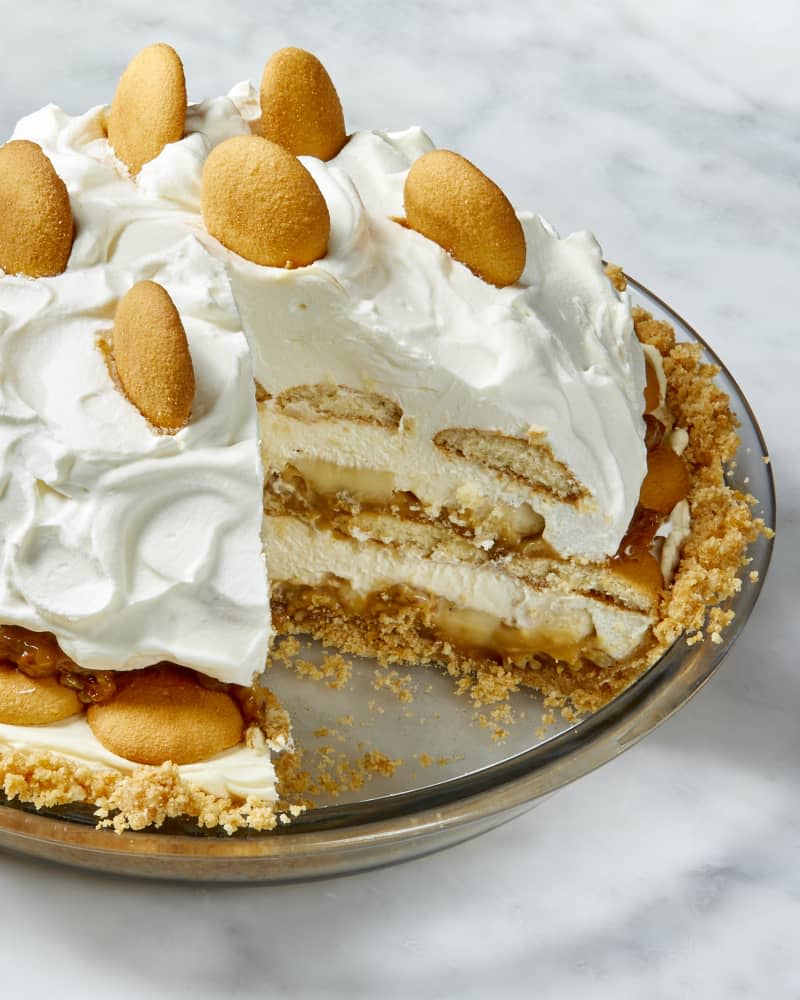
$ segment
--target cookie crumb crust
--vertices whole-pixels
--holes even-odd
[[[158,767],[141,767],[126,775],[109,770],[93,770],[53,753],[21,750],[0,751],[0,788],[7,799],[33,804],[38,810],[79,802],[94,805],[99,828],[108,828],[117,833],[161,827],[169,818],[192,818],[202,829],[220,828],[230,834],[241,829],[265,831],[274,829],[278,821],[273,805],[263,800],[249,799],[240,803],[204,791],[181,779],[177,766],[168,762]]]

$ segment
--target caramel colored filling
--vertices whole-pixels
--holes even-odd
[[[66,656],[51,633],[39,633],[16,626],[0,625],[0,669],[13,671],[43,685],[41,703],[47,695],[50,701],[55,701],[53,685],[57,684],[77,696],[76,711],[81,711],[88,706],[113,704],[131,683],[141,678],[147,671],[86,671]],[[268,689],[257,684],[247,687],[224,683],[193,669],[162,664],[162,668],[177,670],[199,689],[229,696],[237,706],[246,726],[257,725],[267,737],[273,736],[277,725],[284,724],[277,716],[282,712],[276,698]],[[20,718],[0,720],[17,724],[41,724],[43,718],[34,693],[27,722]],[[54,721],[54,716],[43,721]]]
[[[690,484],[688,472],[681,458],[670,448],[662,443],[649,452],[647,473],[641,487],[640,500],[642,508],[664,515],[668,514],[678,502],[687,496]]]
[[[512,661],[533,656],[546,656],[558,661],[574,665],[583,659],[597,660],[608,659],[597,643],[593,628],[576,623],[571,628],[550,626],[528,629],[512,626],[484,612],[463,608],[456,608],[442,601],[436,601],[431,616],[437,632],[460,652],[472,656],[477,653],[482,657],[498,656]]]
[[[45,632],[39,633],[15,626],[0,625],[0,661],[4,660],[13,664],[24,674],[32,678],[57,678],[62,685],[75,691],[82,704],[98,703],[113,697],[116,692],[116,680],[113,671],[91,671],[81,668],[62,652],[53,634]]]
[[[649,357],[646,357],[646,384],[644,392],[645,412],[650,413],[659,407],[660,401],[660,387],[657,374]]]
[[[616,573],[635,585],[658,593],[664,584],[659,562],[651,551],[656,532],[664,519],[654,512],[647,510],[640,505],[637,510],[615,556],[611,561],[611,565]]]
[[[265,512],[269,514],[286,513],[301,517],[322,529],[337,531],[350,535],[367,529],[370,514],[390,515],[405,521],[441,527],[495,555],[520,554],[557,558],[556,552],[541,538],[545,520],[526,503],[516,507],[500,504],[477,510],[469,508],[431,510],[412,492],[395,490],[393,473],[387,471],[344,467],[320,460],[300,459],[270,477],[265,490]]]

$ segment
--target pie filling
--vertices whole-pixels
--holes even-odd
[[[292,515],[322,531],[388,545],[417,547],[424,555],[507,566],[514,560],[520,568],[527,559],[547,564],[547,572],[566,576],[573,572],[574,561],[561,558],[544,537],[545,519],[526,502],[517,507],[501,503],[487,504],[482,507],[432,508],[410,491],[393,490],[391,473],[385,470],[347,467],[322,460],[304,458],[271,473],[265,486],[265,515],[272,516]],[[614,576],[639,591],[655,595],[674,570],[673,560],[662,561],[663,539],[656,538],[668,516],[639,505],[614,558],[593,566],[597,578],[591,582],[591,563],[581,563],[583,582],[576,585],[577,591],[604,590],[609,600],[630,603],[631,597],[624,586],[615,585]],[[633,600],[633,606],[641,609],[641,600]]]
[[[527,628],[510,624],[486,611],[456,606],[443,597],[404,585],[394,585],[364,593],[355,592],[347,581],[329,574],[323,581],[311,584],[278,580],[273,586],[273,611],[279,631],[290,633],[310,632],[329,643],[357,655],[374,656],[386,663],[418,663],[427,661],[479,665],[505,664],[535,669],[538,662],[559,663],[573,668],[586,661],[606,667],[616,660],[610,656],[588,612],[580,608]],[[641,653],[650,640],[648,619],[628,613],[625,624],[636,631],[632,653]],[[394,623],[402,624],[403,642],[398,644]]]
[[[323,530],[334,530],[353,535],[368,533],[379,518],[390,518],[430,527],[440,537],[453,534],[477,547],[483,555],[489,552],[494,556],[522,553],[557,558],[557,553],[543,540],[544,519],[525,502],[517,508],[506,504],[488,504],[482,509],[442,507],[435,511],[412,492],[393,489],[392,474],[383,470],[348,467],[317,459],[298,459],[278,472],[272,472],[265,487],[265,513],[289,513],[314,523]]]
[[[545,578],[533,583],[508,571],[503,565],[425,557],[407,546],[397,547],[319,530],[316,526],[290,515],[265,517],[263,534],[273,589],[282,586],[334,588],[347,612],[358,616],[375,596],[383,602],[385,593],[392,593],[391,608],[400,614],[406,602],[417,609],[422,601],[429,608],[425,625],[428,636],[435,632],[443,641],[472,650],[478,648],[500,660],[512,654],[534,656],[540,651],[569,663],[586,654],[602,651],[603,659],[624,659],[639,647],[649,626],[655,622],[651,613],[617,605],[602,593],[578,592],[563,575],[554,586]],[[363,655],[381,655],[380,642],[371,649],[358,649]],[[384,612],[385,629],[391,631],[391,618]],[[499,643],[492,655],[493,642]]]

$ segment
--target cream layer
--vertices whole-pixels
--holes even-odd
[[[277,800],[275,771],[267,743],[257,727],[250,727],[245,742],[209,760],[178,767],[181,779],[215,795],[244,799],[251,797],[272,803]],[[60,755],[77,764],[93,770],[109,769],[128,775],[142,766],[110,752],[97,740],[83,714],[62,721],[41,726],[19,726],[0,723],[0,752],[5,747],[17,750],[49,752]]]
[[[574,643],[593,637],[593,644],[615,660],[624,659],[640,645],[653,621],[649,615],[616,607],[600,600],[563,590],[539,590],[505,572],[497,565],[483,566],[458,562],[439,561],[392,547],[335,536],[289,516],[277,516],[264,518],[263,534],[272,585],[284,582],[305,585],[318,585],[331,575],[345,579],[356,592],[365,595],[393,586],[404,585],[442,598],[459,608],[492,616],[500,622],[527,631],[569,634]]]

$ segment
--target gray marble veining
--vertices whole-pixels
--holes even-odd
[[[797,654],[800,459],[790,406],[800,381],[796,295],[800,270],[800,76],[797,5],[790,0],[767,4],[610,1],[604,4],[517,2],[274,4],[198,1],[173,8],[154,0],[115,0],[103,5],[46,1],[26,5],[4,20],[4,58],[0,63],[0,131],[6,136],[18,117],[54,99],[74,113],[109,98],[122,68],[136,49],[157,39],[172,42],[183,56],[193,97],[223,92],[240,78],[257,78],[267,54],[284,43],[316,50],[338,84],[350,128],[424,125],[438,143],[462,151],[499,182],[517,204],[543,212],[561,232],[590,227],[607,252],[681,312],[717,349],[747,394],[766,434],[779,487],[780,537],[761,603],[717,678],[691,704],[638,747],[502,829],[448,852],[398,868],[331,882],[282,888],[199,888],[114,881],[1,855],[4,987],[51,995],[55,975],[61,995],[167,996],[442,997],[800,997],[800,672]]]

